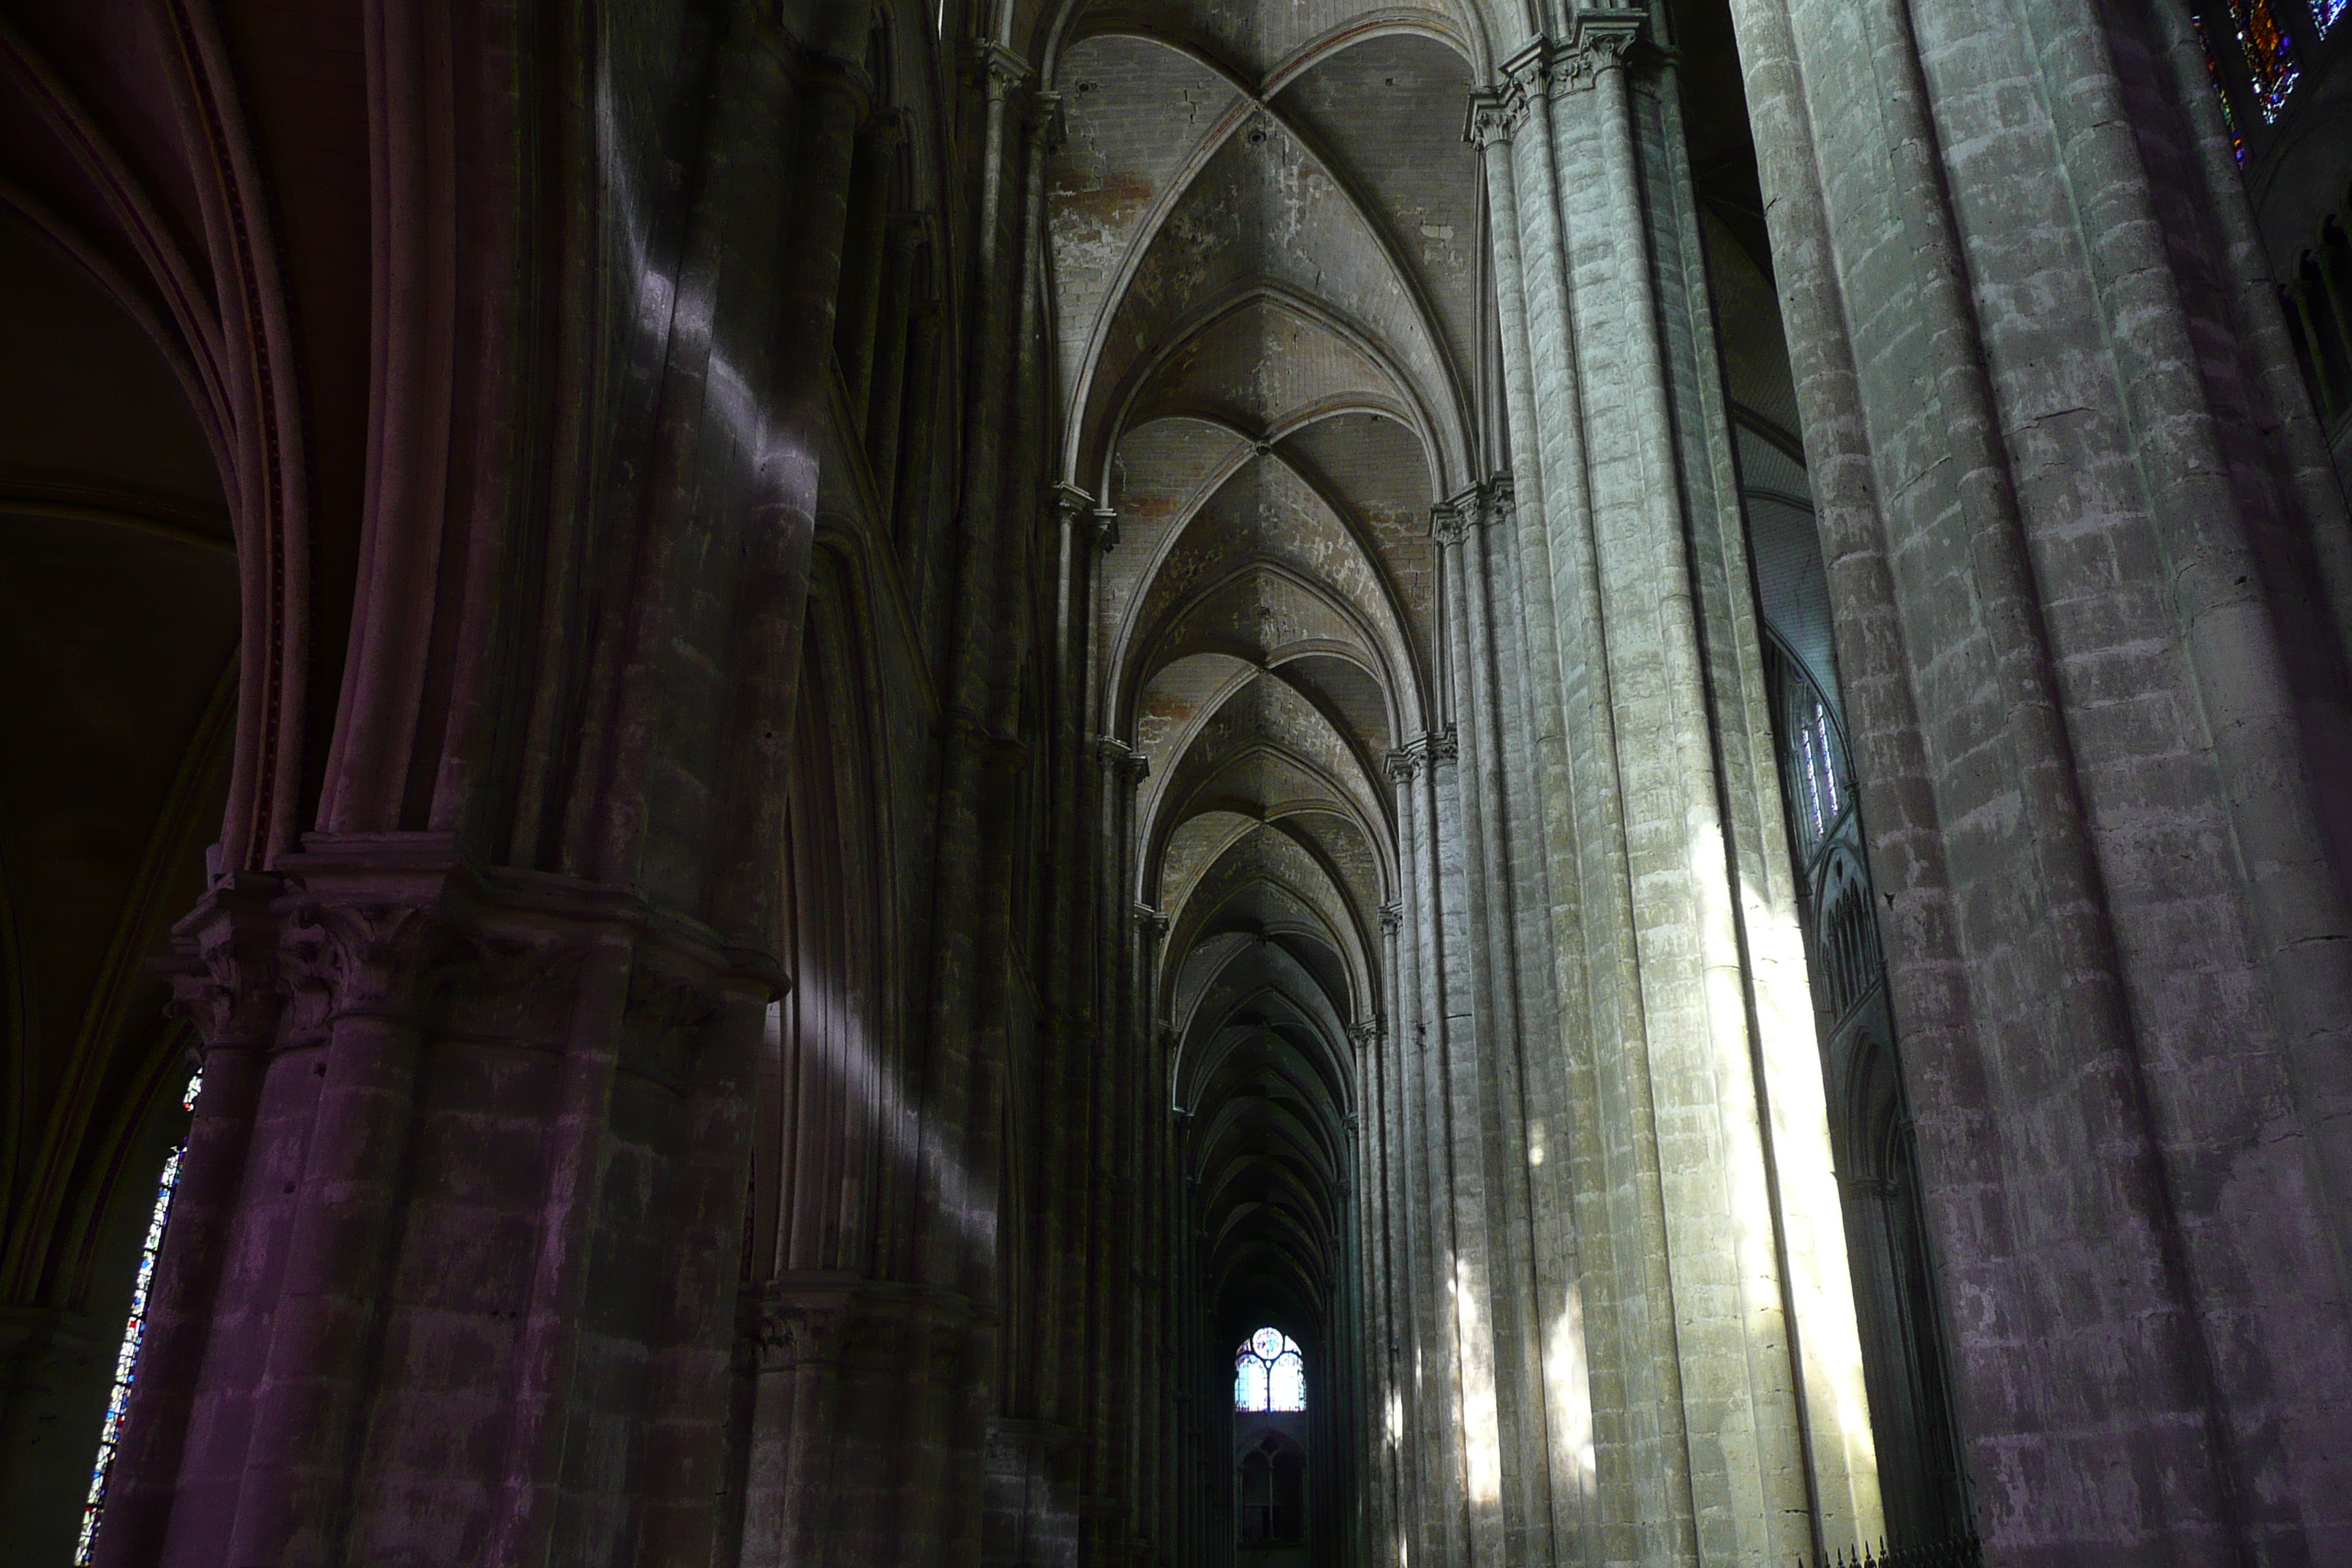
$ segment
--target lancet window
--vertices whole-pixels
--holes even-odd
[[[185,1149],[184,1142],[171,1152],[162,1171],[137,1272],[126,1327],[118,1350],[115,1373],[101,1429],[73,1561],[75,1568],[85,1568],[90,1563],[98,1522],[102,1511],[126,1405],[134,1377],[154,1271]],[[191,1077],[182,1099],[182,1110],[192,1111],[202,1087],[201,1069]]]
[[[2255,96],[2266,122],[2277,121],[2301,76],[2292,37],[2280,23],[2271,0],[2231,0],[2231,11],[2252,79]]]
[[[1234,1410],[1246,1413],[1282,1413],[1305,1411],[1307,1395],[1303,1354],[1291,1338],[1270,1327],[1259,1329],[1239,1346],[1235,1360]]]

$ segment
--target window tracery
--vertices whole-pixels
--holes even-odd
[[[1245,1413],[1287,1413],[1306,1410],[1306,1384],[1303,1355],[1294,1340],[1269,1326],[1255,1331],[1238,1346],[1235,1360],[1234,1410]]]

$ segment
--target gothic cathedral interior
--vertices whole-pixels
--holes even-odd
[[[0,0],[0,1563],[72,1568],[2321,1568],[2352,1555],[2352,0]]]

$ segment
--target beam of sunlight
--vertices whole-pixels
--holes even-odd
[[[1885,1526],[1840,1193],[1832,1151],[1821,1055],[1796,910],[1742,879],[1740,889],[1749,934],[1764,1090],[1770,1111],[1769,1135],[1778,1172],[1791,1298],[1795,1304],[1825,1532],[1833,1550],[1878,1539]]]
[[[1589,1498],[1597,1492],[1597,1466],[1586,1342],[1580,1294],[1572,1286],[1545,1337],[1544,1373],[1554,1433],[1553,1450],[1573,1467],[1577,1486]]]
[[[806,439],[780,426],[718,333],[714,273],[683,285],[676,271],[653,255],[645,216],[646,205],[626,153],[609,63],[600,61],[595,89],[599,172],[615,229],[627,252],[625,272],[635,283],[635,326],[638,335],[677,370],[681,342],[704,356],[703,398],[731,437],[749,476],[768,478],[813,506],[817,479],[816,455]]]
[[[1479,1284],[1475,1269],[1457,1258],[1446,1285],[1454,1301],[1461,1371],[1459,1418],[1465,1448],[1465,1481],[1472,1506],[1498,1503],[1500,1497],[1500,1434],[1493,1370],[1491,1336],[1481,1319]]]

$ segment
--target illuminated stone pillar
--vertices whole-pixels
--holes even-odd
[[[1510,998],[1485,986],[1485,1005],[1501,1018],[1516,1002],[1525,1079],[1489,1090],[1514,1113],[1509,1146],[1531,1177],[1517,1243],[1531,1310],[1526,1330],[1549,1451],[1543,1475],[1559,1552],[1589,1528],[1606,1557],[1659,1563],[1790,1561],[1878,1540],[1879,1510],[1854,1319],[1731,453],[1672,66],[1643,9],[1571,11],[1568,31],[1524,48],[1472,108],[1471,136],[1484,149],[1492,196],[1514,495],[1501,557],[1477,573],[1527,637],[1464,650],[1465,743],[1487,752],[1527,804],[1487,805],[1482,834],[1517,828],[1526,857],[1513,883],[1549,885],[1523,911],[1546,936],[1517,950],[1553,960]],[[1508,659],[1512,695],[1481,694],[1479,671]],[[1466,619],[1482,632],[1507,618],[1472,603]],[[1513,939],[1500,921],[1486,934],[1489,961]]]
[[[1941,1267],[1967,1467],[1989,1561],[2032,1565],[2326,1561],[2352,1550],[2346,1477],[2352,1171],[2347,811],[2347,630],[2352,531],[2292,363],[2200,44],[2183,5],[1732,0],[1822,551],[1927,1214]]]

